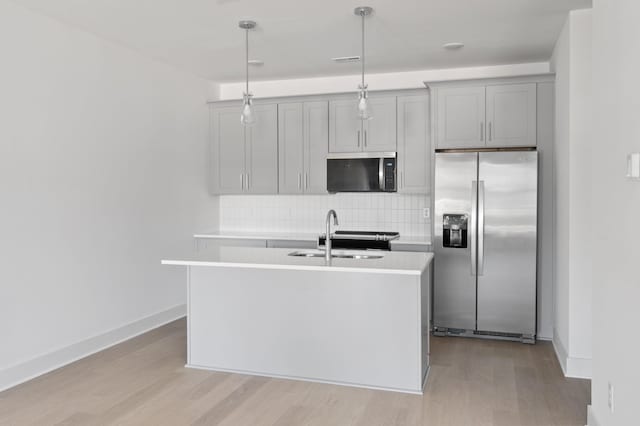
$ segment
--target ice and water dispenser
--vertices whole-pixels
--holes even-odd
[[[445,214],[443,216],[443,246],[453,248],[467,248],[467,235],[468,215],[464,214]]]

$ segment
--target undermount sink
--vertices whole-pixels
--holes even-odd
[[[380,259],[384,257],[383,255],[353,252],[347,252],[335,250],[332,254],[332,258],[359,259]],[[288,254],[289,256],[302,257],[324,257],[326,253],[322,250],[298,250],[300,251],[295,251]]]

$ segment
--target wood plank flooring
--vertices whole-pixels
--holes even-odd
[[[322,384],[186,369],[186,321],[179,320],[4,392],[0,393],[0,425],[222,425],[226,426],[289,425],[352,425],[356,426],[397,425],[498,425],[565,426],[586,424],[586,407],[590,398],[590,381],[564,378],[550,344],[543,341],[533,346],[507,342],[458,338],[432,338],[432,366],[425,394],[421,396]]]

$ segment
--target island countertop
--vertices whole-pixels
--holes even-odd
[[[378,251],[333,250],[333,254],[363,253],[384,256],[378,259],[360,259],[334,258],[329,262],[325,261],[324,257],[306,257],[290,256],[289,254],[298,250],[294,249],[239,247],[221,246],[179,256],[163,259],[161,264],[168,265],[193,266],[218,266],[247,268],[308,270],[354,272],[359,271],[373,273],[393,273],[409,275],[419,275],[426,269],[433,259],[433,253]],[[323,250],[302,250],[323,253]]]

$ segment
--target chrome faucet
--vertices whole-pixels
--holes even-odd
[[[330,261],[332,257],[331,252],[332,247],[331,238],[331,215],[334,219],[334,226],[339,226],[338,219],[336,211],[332,209],[328,211],[326,218],[326,227],[325,250],[325,260]]]

